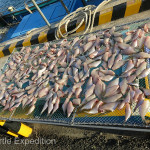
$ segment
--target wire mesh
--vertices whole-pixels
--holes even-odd
[[[110,112],[105,114],[99,114],[91,115],[87,113],[83,112],[77,112],[75,116],[74,123],[75,124],[89,124],[110,125],[117,125],[134,126],[141,126],[139,127],[145,126],[145,124],[142,120],[139,114],[138,110],[136,110],[128,120],[127,122],[124,122],[125,118],[125,108],[122,110],[118,110],[117,108],[114,112]],[[130,26],[130,29],[131,31],[136,29],[145,23],[150,21],[150,18],[148,18],[148,19],[136,22],[131,23],[126,25]],[[149,88],[150,82],[150,75],[144,79],[141,79],[135,82],[139,83],[139,86],[145,88]],[[125,64],[122,68],[122,70],[117,70],[117,72],[114,72],[118,75],[125,71],[126,66]],[[149,111],[146,115],[146,120],[148,124],[149,122],[149,120],[150,114]],[[147,65],[148,69],[150,66],[149,59],[147,59],[148,67]],[[122,33],[124,37],[127,30],[125,30]],[[145,49],[145,51],[149,53],[150,51],[149,49]],[[128,59],[128,57],[126,56],[124,56],[123,59]],[[132,107],[133,110],[136,104],[133,104]],[[146,34],[149,35],[150,35],[150,34]],[[150,107],[149,110],[150,111]]]
[[[134,112],[130,118],[127,122],[124,122],[125,116],[125,109],[124,107],[121,111],[117,109],[113,112],[108,112],[103,114],[101,113],[96,114],[92,115],[82,111],[80,111],[77,107],[76,110],[68,119],[63,113],[62,108],[62,104],[65,99],[61,100],[61,104],[58,110],[52,115],[47,116],[46,112],[44,112],[41,116],[40,113],[43,107],[45,100],[46,99],[39,99],[36,103],[36,107],[34,111],[34,112],[29,115],[26,115],[29,109],[29,107],[22,108],[22,106],[21,106],[12,112],[6,111],[1,111],[3,107],[0,107],[0,119],[8,119],[13,120],[28,121],[33,122],[31,121],[42,122],[56,123],[75,124],[82,124],[80,125],[86,124],[90,126],[90,124],[99,125],[113,125],[128,126],[132,126],[145,127],[145,125],[142,121],[141,117],[139,115],[138,111]],[[130,30],[134,30],[138,28],[141,25],[145,23],[150,21],[150,18],[136,22],[131,23],[126,25],[130,26]],[[150,84],[149,80],[150,76],[148,76],[148,80],[144,79],[137,81],[138,82],[139,82],[140,87],[146,87],[147,81],[149,85]],[[124,71],[125,67],[124,65],[122,68],[115,71],[116,75],[119,75]],[[31,49],[34,49],[37,45],[41,48],[44,44],[39,44],[31,46]],[[9,62],[9,58],[7,62],[3,67],[2,72],[4,72],[7,67],[7,63]],[[149,121],[150,113],[150,109],[149,111],[146,115],[146,120]],[[53,41],[49,43],[51,44],[56,43],[60,41]],[[17,48],[13,51],[20,51],[21,48]],[[122,32],[122,33],[125,37],[125,33],[127,30]],[[97,32],[92,32],[95,34],[102,31],[95,31]],[[148,59],[148,68],[150,64]],[[149,50],[145,49],[145,51],[149,52]],[[73,40],[73,38],[72,38],[68,40]],[[125,60],[128,57],[124,57]],[[131,106],[134,108],[135,106],[136,105]],[[120,26],[116,27],[119,28]]]

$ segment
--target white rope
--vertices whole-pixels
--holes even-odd
[[[74,32],[82,26],[85,21],[85,30],[83,34],[85,34],[88,30],[90,26],[91,18],[91,9],[95,8],[95,6],[93,5],[89,5],[87,6],[78,8],[77,10],[69,14],[62,19],[59,24],[56,30],[58,30],[54,33],[56,33],[55,35],[56,39],[59,39],[59,35],[63,38],[67,37],[69,33],[70,34]],[[76,28],[71,31],[68,32],[67,30],[69,22],[71,22],[73,20],[78,20],[79,18],[83,18],[82,19]],[[65,34],[62,34],[61,30],[61,26],[64,25],[65,25]],[[89,16],[89,22],[88,19],[88,14]]]
[[[85,24],[85,28],[83,34],[86,34],[88,32],[89,28],[91,33],[93,28],[95,17],[95,16],[98,10],[99,10],[109,2],[112,0],[104,0],[104,1],[97,6],[97,7],[93,5],[86,5],[88,6],[78,8],[77,10],[69,14],[62,19],[59,24],[56,30],[55,31],[55,38],[58,39],[59,39],[59,36],[63,37],[61,38],[66,38],[68,35],[73,33],[80,28],[83,24],[84,22]],[[67,30],[69,22],[73,21],[74,20],[79,20],[77,19],[82,18],[80,22],[75,29],[72,30],[68,32]],[[63,24],[65,27],[65,34],[62,33],[61,28]],[[93,12],[93,17],[91,21],[91,16]],[[92,9],[94,9],[93,11],[92,13]]]
[[[98,10],[99,10],[109,2],[112,0],[105,0],[97,6],[93,13],[93,19],[92,20],[90,32],[92,32],[93,27],[95,18],[95,16]]]
[[[26,32],[26,35],[28,35],[32,32],[38,30],[38,28],[34,28]]]

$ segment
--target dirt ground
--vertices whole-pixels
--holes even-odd
[[[97,130],[97,131],[92,130],[80,129],[64,127],[50,125],[46,125],[34,124],[34,131],[30,138],[24,139],[24,138],[19,140],[17,139],[9,138],[11,137],[1,135],[0,138],[0,150],[9,150],[7,149],[16,150],[50,150],[54,149],[61,150],[82,150],[86,149],[87,150],[126,150],[124,149],[133,150],[149,150],[150,146],[149,135],[145,135],[142,133],[131,133],[125,134],[127,133],[112,134],[108,133],[109,131],[106,132]],[[5,138],[5,143],[9,139],[11,140],[11,144],[6,144],[1,142],[1,138]],[[39,139],[41,139],[38,141],[44,141],[40,143],[36,142],[35,141]],[[33,141],[35,142],[33,145]]]

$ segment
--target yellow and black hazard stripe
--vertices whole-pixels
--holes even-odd
[[[128,0],[128,1],[112,7],[108,8],[96,13],[96,14],[94,22],[94,27],[99,25],[107,23],[112,21],[139,13],[150,9],[150,0]],[[28,37],[25,39],[8,45],[3,47],[0,47],[0,57],[3,57],[8,55],[12,53],[13,49],[17,47],[28,46],[35,44],[42,43],[48,41],[56,40],[55,39],[55,29],[57,28],[53,28],[49,30],[48,31],[39,33],[30,37]],[[68,26],[68,29],[66,30],[70,31],[74,29],[78,24],[77,21],[73,21],[75,22],[71,22]],[[77,33],[83,31],[85,28],[85,24],[84,24],[75,32]],[[62,28],[61,30],[63,34],[64,32],[64,28]]]
[[[31,128],[28,126],[20,122],[9,121],[5,120],[0,120],[0,126],[1,126],[14,132],[15,133],[25,137],[29,137],[30,136],[32,132],[32,128]]]
[[[0,127],[0,133],[6,134],[10,135],[14,137],[18,137],[18,134],[17,134],[13,132],[8,129],[1,126]]]

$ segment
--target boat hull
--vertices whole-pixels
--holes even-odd
[[[12,23],[16,23],[21,21],[23,17],[29,14],[29,11],[26,10],[25,7],[21,7],[23,8],[19,8],[12,12],[8,12],[4,13],[2,17],[0,19],[0,25],[2,26]],[[59,0],[46,0],[46,1],[39,3],[38,4],[39,7],[42,8],[49,5],[54,3],[58,1]],[[35,6],[30,4],[29,7],[32,12],[33,12],[37,9],[36,8]]]

